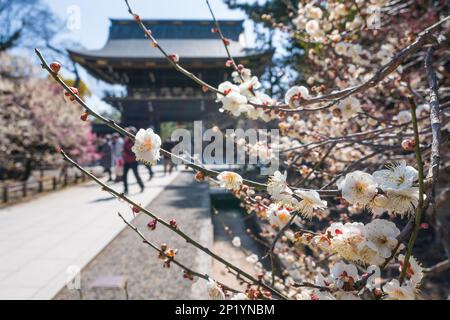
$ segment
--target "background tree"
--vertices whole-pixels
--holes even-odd
[[[19,178],[26,181],[34,169],[50,166],[55,168],[62,162],[57,152],[60,146],[66,149],[81,162],[88,163],[95,160],[95,150],[90,124],[80,120],[81,109],[69,107],[65,104],[63,91],[48,79],[36,78],[35,73],[35,68],[30,66],[23,58],[15,57],[2,52],[0,56],[0,137],[0,169],[2,173],[2,178]]]

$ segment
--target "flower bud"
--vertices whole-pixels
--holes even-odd
[[[415,145],[415,141],[411,139],[404,139],[401,144],[402,148],[406,151],[412,151],[414,149]]]
[[[174,62],[174,63],[178,63],[179,61],[179,55],[174,53],[175,54],[170,54],[169,56],[170,60]]]
[[[75,101],[75,97],[69,92],[66,91],[64,94],[66,98],[67,99],[72,102]],[[79,92],[77,88],[73,87],[69,87],[69,88],[73,94],[78,95]]]
[[[230,40],[226,38],[224,38],[223,41],[224,45],[226,46],[230,45]]]
[[[198,182],[203,182],[205,179],[205,174],[203,172],[199,171],[195,174],[195,180]]]
[[[55,61],[50,64],[50,69],[56,74],[60,71],[61,67],[61,64],[60,63]]]
[[[153,231],[154,230],[155,230],[157,225],[157,221],[158,220],[154,219],[150,221],[149,221],[147,225],[148,228]]]
[[[170,227],[171,225],[174,229],[175,228],[177,227],[177,223],[175,218],[174,218],[169,221]]]
[[[87,113],[86,111],[82,113],[80,117],[81,120],[83,121],[87,121],[88,115],[89,115],[88,112]]]
[[[139,213],[140,212],[140,208],[136,205],[135,204],[132,208],[133,213]]]

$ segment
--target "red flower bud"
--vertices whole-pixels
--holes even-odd
[[[135,20],[135,21],[140,22],[141,20],[139,15],[137,14],[133,14],[133,16]]]
[[[88,115],[89,115],[88,112],[85,111],[85,113],[84,111],[80,117],[81,120],[83,121],[87,121]]]
[[[412,151],[414,149],[415,145],[415,141],[411,139],[404,139],[401,144],[402,148],[406,151]]]
[[[420,227],[421,229],[425,229],[425,230],[429,228],[429,224],[427,223],[421,223]]]
[[[50,65],[50,68],[53,72],[57,74],[60,70],[61,69],[61,65],[60,63],[55,61],[56,62],[52,62]]]
[[[202,86],[202,91],[205,93],[210,89],[206,86]]]
[[[179,55],[177,54],[170,54],[169,56],[170,60],[174,62],[174,63],[178,63],[179,61]]]
[[[169,221],[170,227],[171,225],[174,229],[175,228],[177,227],[177,223],[175,218],[174,218]]]
[[[139,213],[140,212],[140,208],[136,205],[135,204],[132,208],[133,213]]]
[[[75,101],[75,97],[70,93],[66,91],[64,94],[67,98],[68,99],[72,102]],[[78,95],[79,92],[77,88],[73,87],[69,87],[70,90],[76,95]]]
[[[223,41],[224,45],[226,46],[230,45],[230,40],[226,38],[224,38]]]
[[[226,61],[225,66],[227,67],[231,67],[233,65],[233,61],[230,59]]]
[[[148,228],[153,231],[154,230],[156,229],[157,224],[157,220],[155,219],[150,221],[149,221],[147,225]]]
[[[212,33],[218,33],[218,28],[214,27],[212,27],[211,30]]]
[[[199,171],[195,174],[195,179],[197,182],[201,182],[205,180],[205,174],[203,172]]]

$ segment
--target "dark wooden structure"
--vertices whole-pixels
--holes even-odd
[[[142,32],[133,20],[120,20],[112,19],[111,23],[109,37],[104,47],[99,50],[69,50],[72,59],[82,66],[95,77],[111,84],[119,84],[126,87],[126,93],[123,97],[106,93],[105,101],[120,111],[122,116],[122,125],[127,126],[132,125],[138,128],[152,127],[159,132],[161,122],[167,121],[182,122],[200,120],[206,113],[217,112],[219,105],[214,102],[214,95],[210,93],[203,93],[197,84],[173,68],[159,51],[151,46],[150,41],[144,37]],[[181,65],[208,83],[216,85],[230,78],[231,69],[224,66],[227,58],[226,52],[218,35],[212,32],[213,22],[205,20],[148,20],[144,22],[152,32],[162,47],[170,54],[175,53],[179,55]],[[237,62],[249,67],[257,74],[263,71],[264,66],[271,60],[273,51],[258,52],[244,47],[243,40],[243,20],[223,20],[219,22],[224,35],[230,39],[229,49]]]

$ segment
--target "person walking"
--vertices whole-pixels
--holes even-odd
[[[111,148],[112,146],[112,166],[114,167],[115,173],[115,181],[118,182],[122,181],[123,173],[123,164],[124,166],[123,155],[124,141],[122,137],[117,133],[114,133],[112,137]]]
[[[108,134],[106,137],[102,139],[102,142],[100,147],[101,159],[101,164],[103,168],[104,173],[108,173],[108,178],[107,182],[112,181],[112,174],[111,170],[112,162],[112,155],[111,138]]]
[[[144,190],[144,185],[140,176],[138,172],[138,163],[136,160],[135,153],[131,150],[134,144],[131,138],[127,136],[125,139],[123,151],[124,169],[123,175],[124,189],[124,194],[128,194],[129,189],[128,188],[128,171],[131,169],[133,172],[138,184],[140,187],[142,193]],[[128,131],[134,135],[136,134],[136,128],[128,128]]]
[[[170,175],[172,172],[172,168],[173,170],[174,165],[169,155],[164,154],[163,157],[163,165],[164,175],[166,175],[167,171]],[[172,152],[172,149],[175,145],[176,144],[169,139],[166,139],[163,143],[161,147],[162,147],[162,149]]]

